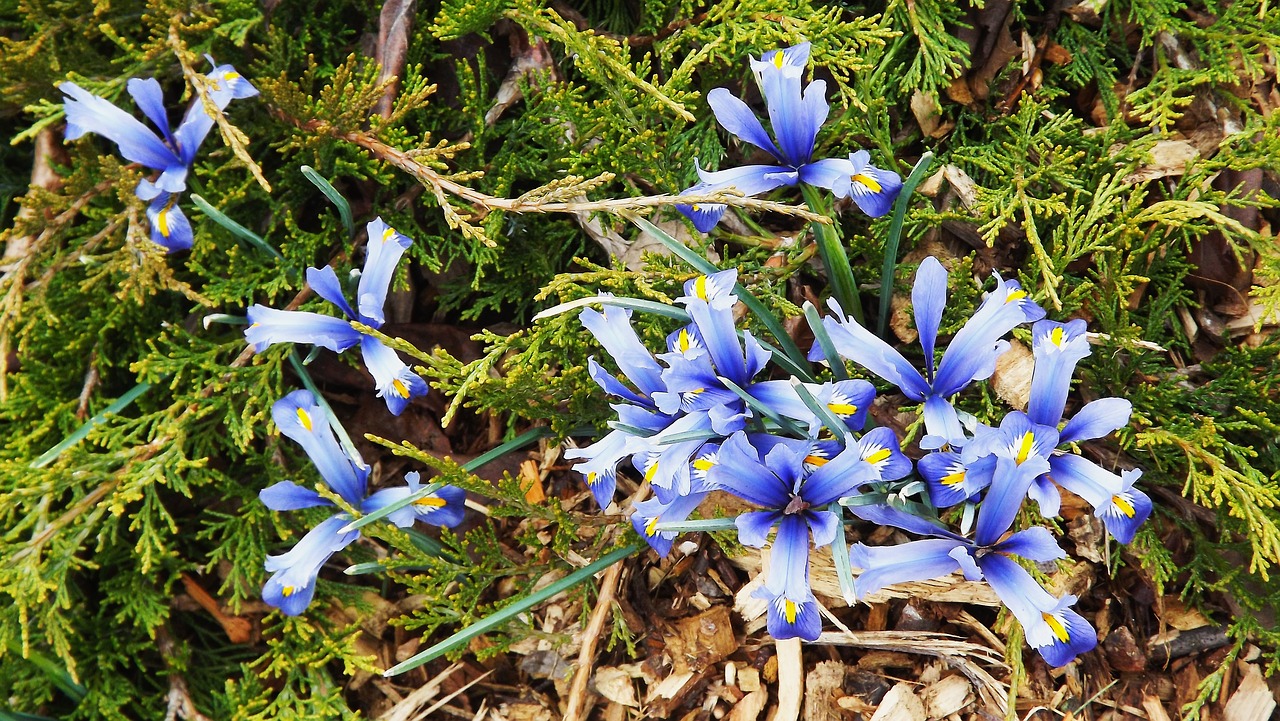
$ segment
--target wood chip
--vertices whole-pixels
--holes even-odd
[[[738,669],[737,675],[738,686],[741,690],[748,693],[753,693],[761,689],[761,681],[759,671],[753,667],[748,666]]]
[[[1165,177],[1184,175],[1187,163],[1200,157],[1199,151],[1193,144],[1185,140],[1162,140],[1157,142],[1151,150],[1151,162],[1142,166],[1133,173],[1125,177],[1122,182],[1126,184],[1138,184]]]
[[[761,689],[750,693],[735,705],[727,717],[728,721],[756,721],[768,702],[768,695],[765,690]]]
[[[1249,664],[1240,684],[1223,709],[1223,721],[1262,721],[1270,718],[1277,705],[1276,698],[1268,686],[1257,665]]]
[[[804,717],[805,721],[842,721],[841,709],[836,703],[836,699],[842,695],[846,668],[841,661],[825,661],[819,663],[806,675],[805,688]]]
[[[715,606],[698,615],[680,620],[672,626],[673,634],[666,639],[666,649],[672,659],[674,671],[678,673],[702,670],[718,662],[738,649],[733,631],[728,606]]]
[[[1144,695],[1142,703],[1142,707],[1146,713],[1149,721],[1170,721],[1170,718],[1165,709],[1161,701],[1157,696],[1149,695]]]
[[[673,673],[661,682],[649,689],[646,702],[651,703],[658,699],[670,699],[675,698],[683,688],[694,676],[694,672]]]
[[[926,718],[924,706],[921,701],[914,693],[910,684],[904,682],[896,685],[888,691],[869,721],[921,721]]]
[[[595,672],[594,685],[597,692],[605,698],[614,703],[629,707],[635,707],[639,705],[634,685],[628,673],[621,669],[614,667],[602,667]]]
[[[972,686],[966,679],[958,675],[953,675],[944,678],[926,687],[920,694],[927,719],[941,719],[963,710],[973,702]]]

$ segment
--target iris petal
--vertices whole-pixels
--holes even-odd
[[[302,509],[333,504],[324,498],[314,490],[303,487],[291,481],[281,481],[260,491],[259,500],[268,508],[275,511],[285,511]]]
[[[1128,425],[1132,410],[1131,401],[1119,398],[1103,398],[1088,403],[1068,421],[1061,431],[1059,443],[1067,443],[1104,437],[1112,432]]]
[[[332,266],[325,266],[321,268],[308,268],[306,272],[306,278],[309,285],[316,294],[336,306],[349,318],[353,319],[357,318],[343,294],[342,287]]]
[[[1031,419],[1037,423],[1056,427],[1061,419],[1076,364],[1090,353],[1085,331],[1086,322],[1078,319],[1066,324],[1045,320],[1037,321],[1032,329],[1033,337],[1032,346],[1035,362],[1027,412]]]
[[[927,370],[926,377],[932,379],[934,366],[934,350],[939,327],[947,297],[947,272],[940,262],[932,256],[928,256],[920,265],[913,285],[912,300],[915,322],[924,355]]]
[[[354,330],[346,320],[311,312],[278,310],[255,304],[247,311],[249,325],[245,331],[246,340],[259,352],[274,344],[287,342],[312,344],[337,352],[342,352],[360,342],[361,334]]]
[[[311,602],[314,594],[316,579],[321,568],[333,554],[344,548],[360,536],[359,530],[343,534],[337,532],[351,519],[343,513],[324,520],[310,531],[287,553],[275,556],[267,556],[265,569],[273,574],[264,585],[262,595],[264,602],[279,609],[284,614],[294,616],[301,614]]]
[[[769,153],[781,162],[785,162],[783,157],[764,129],[759,119],[744,102],[734,96],[726,88],[717,88],[710,91],[707,96],[707,101],[716,119],[722,127],[736,137]]]
[[[71,82],[64,82],[57,87],[67,96],[64,106],[67,120],[66,139],[73,140],[88,132],[99,134],[116,143],[122,156],[129,160],[157,170],[165,170],[173,166],[182,166],[181,161],[165,143],[138,120],[105,99],[92,94]]]
[[[150,203],[146,212],[150,227],[150,237],[152,241],[172,252],[189,249],[193,244],[193,233],[190,223],[176,201],[176,197],[159,191],[153,202]]]
[[[885,587],[901,583],[938,578],[959,570],[958,562],[950,554],[952,550],[964,546],[963,541],[951,539],[928,539],[889,546],[873,547],[858,542],[851,548],[851,565],[862,570],[854,582],[856,596],[860,599]]]
[[[282,434],[301,445],[328,485],[350,504],[359,505],[364,499],[369,469],[360,460],[349,458],[338,443],[325,412],[319,405],[310,391],[298,390],[273,403],[272,417]]]
[[[362,336],[361,341],[361,350],[366,367],[374,378],[378,397],[383,398],[391,415],[399,415],[413,398],[426,395],[429,389],[425,381],[408,367],[394,350],[386,346],[379,340],[371,336]]]
[[[385,322],[384,309],[385,301],[398,264],[403,254],[413,244],[410,239],[389,226],[379,217],[367,224],[366,261],[358,284],[357,303],[361,316],[370,326],[379,327]]]

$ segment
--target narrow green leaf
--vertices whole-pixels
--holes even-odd
[[[811,222],[818,252],[830,281],[832,294],[845,312],[861,324],[863,320],[863,312],[856,282],[848,256],[834,226]],[[816,213],[829,215],[826,201],[816,187],[801,183],[802,192],[810,209]]]
[[[300,169],[303,175],[324,194],[333,205],[337,208],[343,224],[347,231],[349,237],[354,237],[355,231],[351,209],[348,202],[334,187],[331,183],[310,166],[302,165]]]
[[[734,290],[738,298],[761,322],[775,339],[783,352],[771,348],[776,356],[784,355],[793,363],[784,364],[781,358],[774,358],[781,365],[787,365],[788,370],[810,382],[814,380],[807,368],[807,357],[798,348],[779,320],[741,283],[737,283]],[[675,255],[700,272],[709,275],[722,270],[643,217],[631,216],[632,222],[646,232],[654,236]]]
[[[394,512],[410,505],[417,501],[430,495],[445,484],[437,482],[425,485],[417,491],[352,521],[338,531],[342,534],[348,533],[382,519]],[[522,447],[540,438],[551,435],[551,429],[544,427],[537,427],[529,430],[512,440],[499,445],[461,466],[463,470],[470,473],[504,454]]]
[[[877,333],[882,339],[887,337],[893,282],[906,210],[915,189],[922,180],[933,159],[933,152],[926,151],[921,157],[906,180],[895,203],[894,210],[886,243],[882,269]]]
[[[733,530],[737,528],[735,518],[716,518],[712,519],[701,519],[681,521],[659,522],[655,527],[657,531],[694,532]]]
[[[822,403],[797,379],[791,379],[791,384],[804,404],[822,420],[823,424],[831,431],[838,442],[844,443],[845,436],[852,430],[844,422]]]
[[[827,510],[836,514],[837,518],[835,538],[830,546],[837,576],[843,598],[848,606],[853,606],[856,600],[849,549],[846,539],[844,525],[844,507],[837,503],[832,503]]]
[[[31,463],[31,468],[42,468],[48,465],[56,459],[64,452],[84,439],[97,425],[101,423],[109,416],[119,412],[128,406],[139,397],[146,393],[152,386],[148,383],[141,383],[110,404],[100,413],[91,418],[66,438],[40,456]]]
[[[670,317],[685,322],[690,322],[690,317],[684,309],[652,301],[621,297],[601,296],[578,299],[557,305],[537,313],[533,318],[535,322],[573,310],[598,304],[619,306]]]
[[[496,628],[545,601],[591,578],[597,573],[647,547],[644,543],[636,543],[613,551],[585,567],[576,571],[536,592],[461,630],[444,640],[383,672],[384,677],[394,676],[418,667],[467,643],[473,638]]]
[[[838,381],[845,380],[849,378],[843,359],[838,353],[832,340],[823,323],[817,310],[809,301],[804,301],[803,310],[807,321],[816,341],[822,349],[827,361],[834,380]]]
[[[247,228],[233,220],[209,203],[200,194],[191,194],[191,198],[194,203],[207,217],[260,250],[278,259],[283,259],[282,255],[265,240]]]

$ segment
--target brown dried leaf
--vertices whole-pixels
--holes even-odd
[[[384,0],[379,19],[379,30],[375,59],[380,65],[378,82],[384,82],[393,77],[397,78],[396,82],[388,83],[384,94],[375,108],[376,112],[384,118],[390,117],[399,86],[399,79],[404,69],[416,10],[416,0]]]

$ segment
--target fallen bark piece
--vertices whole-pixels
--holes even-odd
[[[761,689],[748,694],[735,705],[727,717],[728,721],[756,721],[768,702],[768,695],[765,690]]]
[[[1142,703],[1142,707],[1146,713],[1149,721],[1170,721],[1170,718],[1165,709],[1161,701],[1157,696],[1149,695],[1144,695]]]
[[[639,705],[634,685],[626,671],[615,667],[602,667],[596,671],[594,681],[596,691],[605,698],[614,703],[629,707],[635,707]]]
[[[804,721],[842,721],[841,709],[836,702],[838,697],[843,696],[843,688],[846,671],[845,665],[838,661],[826,661],[818,663],[805,677],[805,697],[803,715]]]
[[[666,648],[672,660],[674,672],[700,671],[722,660],[737,649],[728,606],[714,606],[702,613],[676,622],[673,627],[674,634],[667,638]]]
[[[926,718],[924,707],[920,699],[913,692],[910,684],[903,682],[894,686],[884,697],[869,721],[921,721]]]

